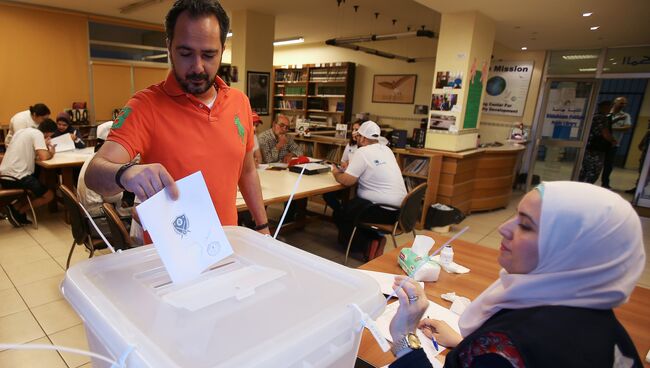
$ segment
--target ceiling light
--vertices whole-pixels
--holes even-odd
[[[596,68],[579,68],[579,71],[582,72],[595,72],[596,70]]]
[[[227,38],[228,38],[232,37],[233,33],[232,32],[228,32],[227,34]]]
[[[582,13],[582,16],[584,17],[588,17],[592,15],[594,13],[590,12],[586,12]]]
[[[564,55],[561,57],[565,60],[583,60],[594,59],[598,59],[599,56],[598,55],[590,54],[580,54],[576,55]]]
[[[521,50],[525,51],[526,49],[527,51],[527,47],[521,47]]]
[[[293,38],[287,39],[274,41],[273,44],[275,46],[281,46],[286,45],[303,43],[304,42],[304,38],[302,37],[295,37]]]
[[[590,27],[591,32],[592,31],[596,31],[595,30],[599,29],[600,26],[594,26]]]

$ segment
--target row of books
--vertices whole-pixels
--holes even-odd
[[[407,192],[413,191],[412,190],[423,182],[423,179],[420,179],[412,177],[404,177],[404,180]]]
[[[300,70],[276,70],[275,75],[275,82],[291,82],[306,81],[307,77],[306,71]]]
[[[304,96],[306,90],[305,86],[291,86],[279,85],[277,86],[276,87],[276,94],[281,95],[295,95]]]
[[[402,172],[405,173],[423,176],[428,176],[428,172],[429,160],[425,159],[414,159],[407,164],[406,164]]]
[[[327,82],[337,81],[345,82],[347,75],[347,70],[343,68],[330,68],[326,69],[310,69],[310,82]]]
[[[304,109],[304,101],[300,100],[277,100],[276,103],[275,107],[277,108],[286,109],[296,109],[300,110]]]

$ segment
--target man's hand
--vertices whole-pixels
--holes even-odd
[[[75,134],[74,133],[70,133],[70,136],[73,142],[76,141],[77,138]]]
[[[178,189],[173,178],[161,164],[149,164],[145,165],[135,165],[127,169],[122,175],[120,180],[125,189],[134,193],[139,198],[144,201],[163,189],[167,187],[169,196],[173,200],[178,199],[179,195]]]
[[[278,137],[278,143],[276,144],[276,148],[279,150],[285,146],[287,144],[288,140],[286,134],[280,134]]]
[[[296,157],[295,155],[291,153],[288,153],[283,157],[282,162],[287,163],[289,163],[290,162],[292,158]]]

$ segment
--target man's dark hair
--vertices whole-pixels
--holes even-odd
[[[39,124],[38,129],[43,133],[53,133],[57,130],[57,126],[55,122],[51,119],[48,118]]]
[[[170,44],[174,35],[174,29],[179,15],[184,11],[188,11],[191,18],[196,18],[200,16],[205,16],[214,15],[217,19],[219,23],[221,35],[220,36],[222,46],[225,44],[226,38],[230,28],[230,21],[228,16],[220,3],[216,0],[177,0],[167,14],[165,21],[165,26],[166,36]]]
[[[34,105],[29,107],[29,110],[31,114],[35,114],[37,116],[42,116],[49,115],[52,113],[49,109],[45,104],[41,103],[38,103]]]

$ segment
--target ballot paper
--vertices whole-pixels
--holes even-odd
[[[395,277],[399,275],[394,274],[372,271],[368,270],[356,269],[356,270],[369,276],[376,280],[379,284],[381,293],[387,295],[393,295],[393,290],[392,286],[394,283]],[[424,282],[419,282],[419,283],[424,289]],[[397,298],[397,295],[392,297]]]
[[[144,229],[148,231],[166,269],[174,283],[184,283],[192,280],[197,277],[210,266],[233,253],[232,247],[225,235],[201,172],[200,171],[176,181],[180,194],[178,200],[171,200],[165,190],[159,192],[136,207],[140,219]]]
[[[423,316],[433,319],[442,320],[451,326],[455,331],[460,333],[458,325],[459,316],[452,312],[448,309],[435,303],[436,302],[429,301],[429,306]],[[395,302],[390,304],[386,307],[384,312],[376,321],[379,329],[388,340],[392,341],[389,329],[390,322],[395,315],[399,306],[399,302]],[[433,362],[436,356],[445,349],[442,345],[438,344],[439,348],[440,349],[436,350],[431,339],[427,338],[422,331],[418,329],[416,334],[420,340],[423,349],[429,360]]]
[[[76,148],[70,134],[64,134],[57,137],[51,138],[50,142],[55,148],[55,152],[60,152],[73,150]]]

